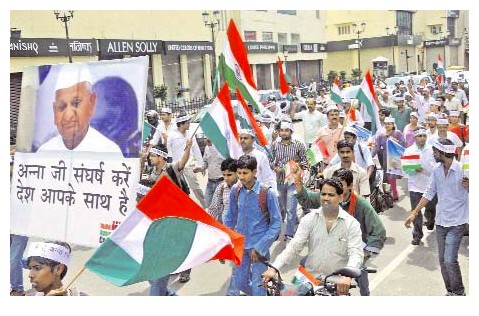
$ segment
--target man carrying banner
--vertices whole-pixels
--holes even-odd
[[[266,296],[266,291],[264,287],[260,287],[262,275],[266,269],[266,265],[258,261],[259,255],[269,259],[270,255],[269,249],[281,231],[281,216],[276,195],[272,190],[256,179],[257,169],[257,161],[253,156],[243,155],[238,159],[237,172],[240,182],[232,187],[229,199],[229,207],[224,217],[224,224],[230,228],[245,236],[245,241],[243,257],[240,266],[233,266],[231,282],[226,295],[239,295],[241,291],[254,296]]]
[[[305,155],[305,147],[303,143],[297,140],[292,140],[293,128],[292,122],[281,121],[279,133],[281,141],[273,143],[271,147],[272,156],[270,159],[270,166],[276,172],[277,189],[279,196],[282,217],[286,219],[285,241],[290,239],[294,236],[296,225],[298,220],[297,215],[297,200],[294,194],[295,189],[293,181],[293,176],[291,172],[291,162],[298,163],[303,170],[308,167],[308,162]]]
[[[47,151],[84,151],[116,153],[123,153],[118,145],[90,126],[90,121],[95,113],[96,103],[96,93],[92,91],[92,82],[90,72],[87,65],[79,63],[63,64],[59,72],[55,89],[55,100],[53,104],[54,122],[57,128],[59,134],[48,141],[39,147],[38,152]]]
[[[451,140],[447,139],[436,139],[433,145],[434,158],[438,163],[433,170],[426,190],[416,207],[411,211],[411,215],[405,220],[405,225],[408,229],[411,224],[419,214],[421,209],[437,194],[438,200],[436,208],[436,233],[438,248],[439,262],[444,283],[447,291],[446,296],[462,296],[466,295],[461,272],[460,266],[458,262],[458,253],[463,234],[469,221],[469,178],[465,178],[461,169],[461,164],[454,158],[455,146]]]
[[[406,149],[401,159],[402,169],[408,176],[408,188],[411,206],[412,210],[416,207],[419,201],[426,190],[429,178],[436,163],[434,159],[432,148],[427,142],[426,129],[422,127],[417,127],[414,131],[414,139],[415,143]],[[423,235],[423,216],[420,209],[417,217],[414,218],[412,234],[413,238],[411,242],[412,245],[419,245]],[[428,230],[434,230],[434,221],[436,210],[437,196],[434,199],[428,202],[425,209],[426,225]]]

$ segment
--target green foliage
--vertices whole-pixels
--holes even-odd
[[[337,72],[333,70],[332,70],[328,73],[327,78],[328,76],[328,80],[331,84],[333,82],[335,77],[337,76]]]
[[[155,86],[154,85],[153,91],[153,95],[155,99],[160,99],[161,101],[165,101],[167,97],[167,95],[168,85],[164,83],[163,84]]]
[[[342,81],[345,81],[346,79],[346,71],[342,70],[342,72],[341,70],[339,76]]]

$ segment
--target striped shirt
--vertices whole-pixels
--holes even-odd
[[[270,159],[270,165],[273,171],[275,167],[280,167],[284,168],[280,172],[276,174],[276,180],[277,184],[283,184],[285,177],[285,166],[288,162],[292,160],[300,164],[301,169],[306,169],[308,166],[308,162],[305,153],[306,149],[303,143],[297,140],[290,140],[292,141],[288,144],[281,142],[276,142],[272,144],[271,149],[272,156]]]

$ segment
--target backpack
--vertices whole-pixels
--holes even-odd
[[[267,204],[267,193],[270,187],[265,185],[261,184],[259,195],[259,205],[260,209],[265,216],[269,225],[270,222],[270,217],[269,210]],[[238,185],[236,188],[234,195],[236,205],[238,205],[239,193],[242,186]]]

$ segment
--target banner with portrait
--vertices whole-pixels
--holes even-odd
[[[11,213],[10,232],[21,235],[60,240],[79,245],[97,247],[126,217],[136,205],[136,187],[140,177],[140,152],[147,84],[148,56],[127,59],[80,63],[37,66],[25,68],[23,75],[21,100],[13,174],[11,181]]]

